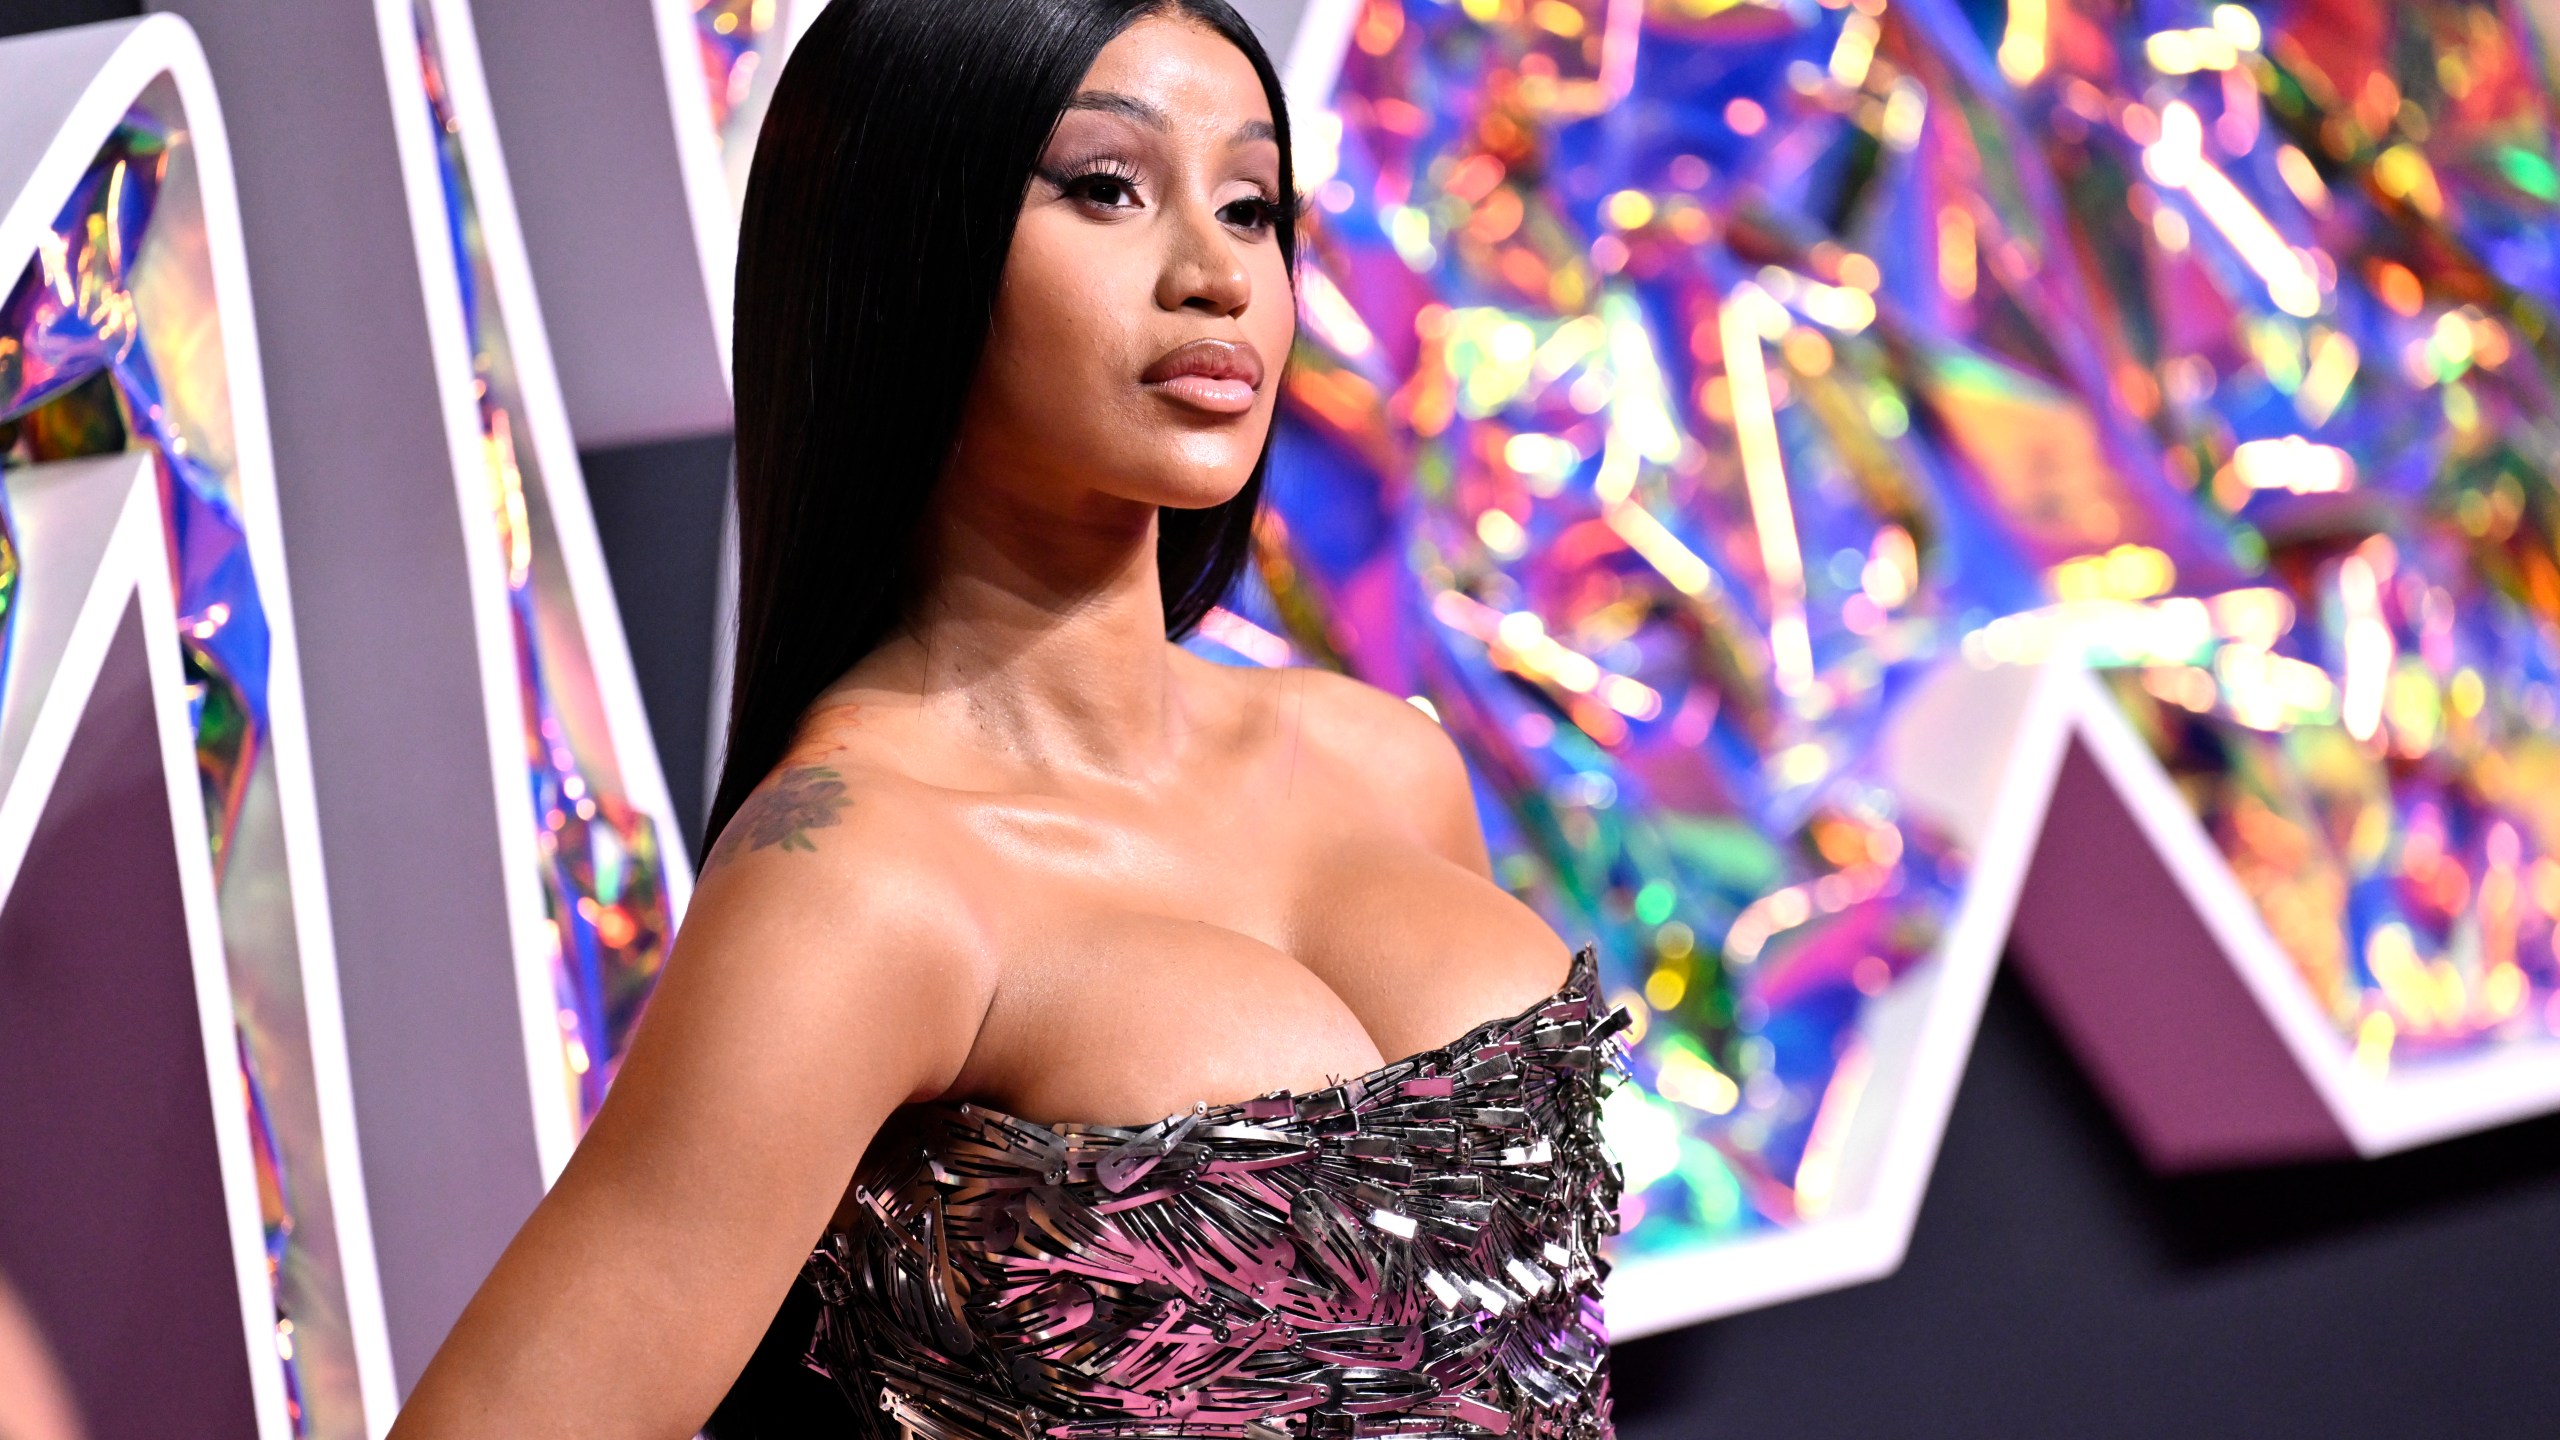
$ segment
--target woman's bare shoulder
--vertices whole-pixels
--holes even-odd
[[[1277,731],[1297,747],[1299,764],[1311,760],[1341,778],[1352,791],[1373,799],[1379,812],[1395,823],[1411,824],[1421,842],[1455,862],[1480,872],[1489,871],[1465,763],[1449,733],[1422,707],[1365,682],[1328,670],[1296,668],[1255,673],[1254,682],[1271,696],[1282,722]]]
[[[1384,746],[1396,756],[1416,749],[1436,754],[1445,750],[1452,760],[1457,756],[1441,726],[1411,699],[1399,697],[1370,683],[1330,670],[1302,668],[1275,673],[1302,687],[1310,718],[1320,721],[1329,736],[1363,746]]]
[[[958,890],[952,885],[954,848],[966,839],[952,820],[957,808],[948,792],[849,746],[797,752],[775,768],[743,801],[706,853],[698,881],[703,891],[748,890],[769,901],[788,893],[829,909],[868,908],[905,896],[945,913]]]
[[[715,839],[703,862],[702,875],[705,882],[756,857],[767,857],[749,870],[775,875],[774,862],[795,854],[818,855],[822,840],[834,841],[827,849],[839,856],[852,848],[878,811],[875,806],[856,807],[855,782],[863,778],[852,766],[824,758],[798,758],[782,764],[747,796]]]
[[[979,931],[982,918],[962,882],[958,835],[925,786],[853,755],[821,753],[788,759],[747,797],[709,850],[677,949],[679,969],[688,963],[794,980],[794,989],[921,1006],[955,1021],[943,1046],[955,1071],[994,985]]]

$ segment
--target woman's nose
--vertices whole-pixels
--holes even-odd
[[[1241,314],[1252,301],[1252,282],[1236,246],[1207,200],[1174,207],[1170,219],[1173,230],[1158,287],[1158,303],[1168,310],[1193,310],[1223,318]]]

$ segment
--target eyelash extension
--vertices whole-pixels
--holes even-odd
[[[1108,178],[1136,192],[1142,188],[1143,177],[1135,165],[1113,156],[1099,156],[1041,170],[1040,177],[1063,194],[1087,179]],[[1295,224],[1304,217],[1306,200],[1303,196],[1293,193],[1280,197],[1258,195],[1253,198],[1264,207],[1263,223],[1274,228]]]
[[[1259,223],[1264,227],[1275,228],[1294,225],[1303,215],[1303,198],[1295,195],[1280,198],[1257,194],[1247,199],[1263,208]],[[1247,201],[1231,202],[1228,208]]]
[[[1106,156],[1082,160],[1043,171],[1042,178],[1063,192],[1083,181],[1099,178],[1111,179],[1133,190],[1140,188],[1142,177],[1135,166],[1121,159]]]

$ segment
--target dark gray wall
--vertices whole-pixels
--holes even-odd
[[[38,30],[137,16],[143,12],[139,0],[0,0],[0,36],[29,33]]]
[[[1619,1347],[1620,1433],[1633,1440],[2358,1440],[2499,1440],[2560,1435],[2560,1119],[2546,1120],[2393,1158],[2162,1182],[2148,1174],[2023,987],[2007,975],[1996,984],[1905,1267],[1875,1284]]]
[[[688,853],[697,853],[707,796],[705,782],[723,503],[729,479],[731,438],[717,435],[582,452],[582,467],[652,731],[678,816],[685,827]]]

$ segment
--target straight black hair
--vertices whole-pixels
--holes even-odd
[[[1231,41],[1255,67],[1273,112],[1282,169],[1277,240],[1295,274],[1289,123],[1277,71],[1252,31],[1226,0],[833,0],[796,46],[770,100],[744,200],[737,272],[734,339],[740,583],[728,746],[706,828],[704,853],[781,757],[813,700],[903,623],[920,581],[923,523],[980,361],[1018,216],[1038,160],[1084,76],[1108,43],[1142,17],[1172,12],[1199,22]],[[1158,561],[1169,639],[1187,635],[1236,580],[1248,558],[1269,446],[1240,494],[1214,508],[1160,513]]]
[[[1142,17],[1172,12],[1200,22],[1232,42],[1255,67],[1273,114],[1281,162],[1277,238],[1293,275],[1296,253],[1289,125],[1279,78],[1264,49],[1227,0],[834,0],[795,47],[768,106],[743,206],[734,327],[740,587],[728,749],[706,829],[704,853],[783,754],[809,705],[905,621],[919,582],[923,525],[980,362],[1017,220],[1037,162],[1080,83],[1108,43]],[[705,1430],[718,1440],[881,1433],[878,1414],[802,1363],[823,1308],[805,1280],[797,1281],[757,1351]],[[1169,639],[1185,636],[1236,581],[1248,558],[1269,446],[1238,495],[1206,510],[1160,512],[1157,558]]]

